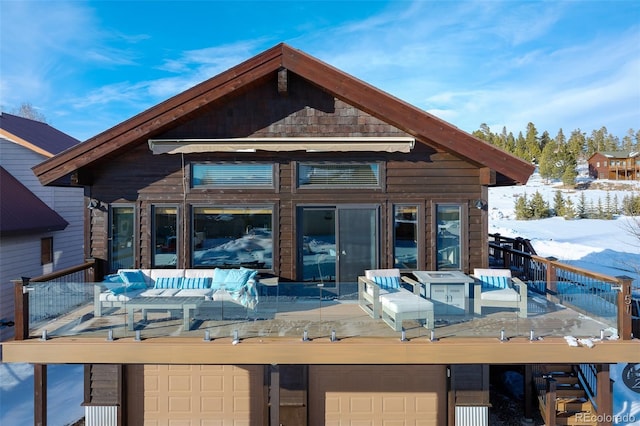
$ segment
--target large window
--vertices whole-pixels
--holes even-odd
[[[394,207],[394,257],[395,267],[403,269],[417,269],[418,247],[417,212],[419,208],[415,205],[398,205]]]
[[[453,269],[457,270],[461,269],[461,206],[456,204],[438,204],[436,208],[437,229],[436,248],[437,270],[447,269]]]
[[[273,164],[249,163],[221,163],[219,164],[194,164],[192,167],[192,187],[204,189],[209,188],[274,188]]]
[[[381,186],[380,181],[380,168],[378,163],[299,163],[297,169],[297,184],[299,188],[378,188]]]
[[[175,268],[177,264],[177,248],[178,244],[177,221],[177,208],[169,206],[153,206],[153,242],[154,252],[152,264],[155,268],[170,267]]]
[[[129,268],[134,268],[134,214],[135,210],[133,206],[119,206],[115,205],[111,207],[110,224],[110,270],[113,271],[120,269]]]
[[[193,267],[237,267],[241,266],[264,269],[271,269],[273,265],[273,242],[272,238],[273,222],[273,207],[249,206],[235,207],[231,206],[217,207],[193,207]]]

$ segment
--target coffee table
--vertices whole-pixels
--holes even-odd
[[[196,310],[205,299],[201,297],[175,297],[136,297],[126,303],[128,315],[128,330],[134,330],[134,310],[142,310],[143,314],[143,320],[147,321],[147,312],[153,310],[180,310],[183,314],[183,329],[187,332],[190,328],[190,320],[192,311]]]

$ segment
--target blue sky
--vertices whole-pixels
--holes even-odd
[[[40,111],[51,125],[83,141],[138,113],[283,41],[445,120],[470,133],[485,122],[494,131],[526,132],[527,122],[533,122],[540,133],[546,129],[553,138],[561,127],[567,136],[576,128],[588,133],[603,126],[621,139],[629,129],[640,130],[640,2],[636,0],[589,1],[268,1],[28,1],[0,0],[0,108],[9,113],[27,101]]]

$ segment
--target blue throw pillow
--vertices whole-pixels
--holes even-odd
[[[119,271],[118,273],[126,284],[142,283],[146,285],[145,275],[139,270],[136,271]]]
[[[245,285],[250,274],[252,270],[246,269],[230,269],[225,279],[224,283],[227,290],[232,291],[236,291],[241,289]]]
[[[210,279],[206,277],[193,277],[191,278],[183,278],[182,283],[181,289],[205,289],[209,288],[210,283]]]
[[[221,287],[221,285],[225,283],[226,278],[229,273],[230,269],[224,269],[216,268],[213,275],[212,282],[212,288],[216,289]]]
[[[177,289],[181,286],[183,278],[181,277],[160,277],[155,280],[154,289]]]
[[[114,287],[109,289],[109,292],[114,295],[119,295],[124,293],[126,289],[126,288],[123,284],[123,286]]]
[[[503,276],[479,276],[482,283],[482,287],[485,289],[503,289],[509,287],[509,281],[510,281],[509,277]]]
[[[373,282],[380,286],[380,288],[385,290],[392,289],[396,289],[400,288],[400,277],[396,276],[387,276],[389,277],[381,276],[373,276]]]

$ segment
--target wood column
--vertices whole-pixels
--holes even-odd
[[[24,277],[20,280],[13,280],[14,286],[14,310],[15,340],[24,340],[28,338],[29,334],[29,297],[28,292],[25,291],[25,287],[29,284],[29,278]]]
[[[612,384],[610,378],[609,364],[596,364],[597,374],[597,380],[596,399],[598,419],[598,426],[612,426],[613,405]]]
[[[34,426],[47,426],[47,364],[34,364]]]
[[[618,318],[617,319],[618,335],[623,340],[632,340],[632,299],[631,288],[632,278],[625,276],[617,276],[618,279],[621,284],[621,290],[618,294],[617,303]]]

